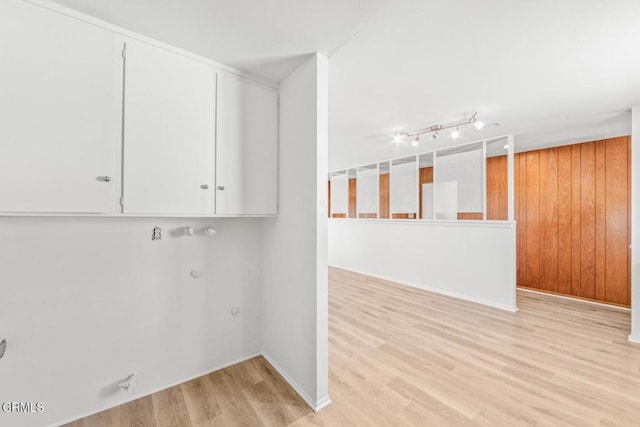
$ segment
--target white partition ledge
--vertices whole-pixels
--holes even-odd
[[[329,219],[329,265],[434,292],[475,302],[513,312],[517,311],[516,302],[516,223],[507,221],[447,221],[425,220],[369,220]]]

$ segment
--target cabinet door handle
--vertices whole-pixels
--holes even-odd
[[[101,176],[97,177],[97,180],[101,182],[109,182],[111,181],[111,177],[109,176]]]
[[[217,190],[223,190],[226,188],[223,186],[217,186]]]
[[[209,185],[205,184],[201,184],[203,185],[200,185],[200,188],[204,190],[209,189]]]

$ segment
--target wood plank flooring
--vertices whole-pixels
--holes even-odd
[[[260,357],[70,424],[69,427],[100,426],[508,426],[640,426],[640,346],[628,343],[630,316],[627,311],[522,291],[518,292],[519,313],[514,314],[337,269],[330,269],[330,394],[334,404],[314,414],[264,359]]]

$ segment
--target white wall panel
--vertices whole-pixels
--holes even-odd
[[[508,310],[515,310],[516,293],[515,270],[516,266],[515,223],[492,224],[451,221],[362,220],[352,219],[329,219],[329,265],[379,277]]]
[[[261,352],[261,219],[208,219],[56,218],[3,218],[0,222],[0,262],[1,280],[0,339],[7,338],[7,352],[0,362],[0,401],[43,402],[45,411],[41,413],[0,413],[0,425],[16,427],[58,425],[187,380]],[[199,230],[211,224],[219,231],[213,239],[199,234],[190,237],[180,234],[180,227],[191,226]],[[136,394],[120,392],[116,384],[132,373],[137,375]],[[156,226],[162,227],[163,240],[151,241],[152,229]],[[189,274],[195,268],[202,273],[196,280]],[[241,309],[236,317],[229,312],[234,305]]]
[[[348,214],[348,179],[346,174],[331,177],[331,213]]]
[[[436,189],[436,195],[438,191],[438,183],[454,181],[458,183],[457,187],[458,197],[458,212],[483,212],[483,178],[484,158],[482,150],[467,152],[440,157],[436,157],[435,175]]]
[[[390,209],[391,213],[414,213],[418,212],[418,202],[417,197],[418,179],[416,165],[415,161],[403,164],[391,166],[390,179]]]
[[[358,213],[377,213],[378,209],[378,181],[379,177],[377,169],[369,169],[371,170],[358,171],[357,176],[357,194],[356,205]]]

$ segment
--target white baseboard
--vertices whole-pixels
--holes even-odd
[[[55,427],[67,424],[72,422],[101,412],[127,403],[138,399],[184,383],[192,380],[226,368],[248,360],[261,355],[261,353],[255,353],[248,356],[245,356],[236,360],[221,365],[214,368],[194,375],[174,383],[166,385],[143,394],[132,394],[130,398],[120,401],[110,403],[106,405],[82,414],[77,415],[66,420],[60,421],[50,425],[49,427]]]
[[[495,303],[491,301],[473,297],[466,295],[437,288],[421,284],[402,280],[377,274],[353,269],[334,265],[332,267],[356,273],[373,277],[403,285],[451,297],[476,303],[514,313],[518,311],[517,307],[515,304],[511,306]]]
[[[317,412],[331,404],[330,396],[324,396],[316,401],[311,398],[282,367],[267,353],[263,351],[262,355],[296,392],[307,404],[315,412]]]
[[[329,396],[325,396],[325,397],[319,400],[318,401],[316,407],[317,408],[311,408],[316,412],[317,412],[325,408],[331,404],[332,402]]]
[[[632,335],[629,335],[628,338],[629,342],[640,344],[640,337],[636,337]]]

